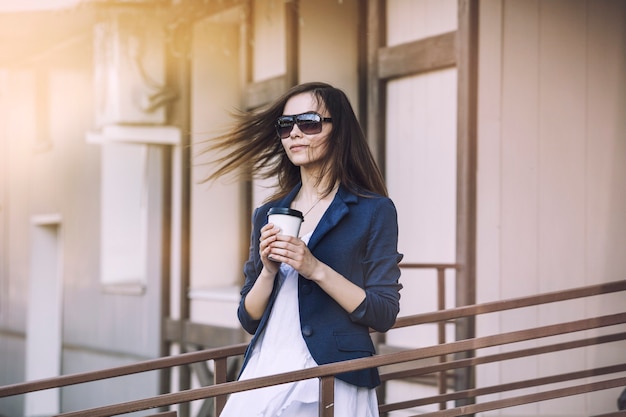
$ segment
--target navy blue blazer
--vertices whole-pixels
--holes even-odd
[[[369,334],[369,327],[384,333],[394,324],[399,311],[400,290],[403,286],[399,283],[400,271],[398,265],[403,256],[397,252],[398,230],[396,208],[389,198],[372,194],[367,197],[358,196],[340,186],[331,204],[319,222],[307,245],[314,256],[343,276],[365,290],[366,298],[353,312],[348,313],[315,283],[301,276],[298,283],[298,297],[302,335],[314,360],[319,364],[324,364],[375,355],[375,349]],[[277,294],[276,282],[267,307],[260,321],[252,319],[245,309],[244,300],[263,268],[259,253],[260,230],[267,222],[267,213],[270,207],[288,207],[301,187],[296,187],[284,199],[265,204],[254,211],[249,258],[244,267],[245,281],[238,310],[238,317],[244,329],[254,336],[247,350],[244,361],[244,368],[254,346],[268,319]],[[357,386],[373,388],[380,384],[378,369],[367,369],[336,375],[340,379]]]

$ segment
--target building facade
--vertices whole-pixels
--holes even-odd
[[[320,80],[344,89],[354,104],[399,212],[400,251],[407,263],[456,263],[464,267],[447,275],[446,306],[452,307],[626,279],[626,2],[621,0],[301,0],[157,1],[92,0],[48,10],[8,11],[0,14],[0,319],[0,385],[115,366],[206,347],[246,341],[235,317],[243,266],[247,253],[251,212],[268,195],[271,182],[224,179],[210,183],[201,181],[210,171],[210,156],[201,154],[202,142],[227,128],[233,109],[250,110],[263,105],[295,83]],[[151,374],[0,400],[0,413],[9,417],[47,415],[144,397],[203,384],[201,373],[182,368],[170,374]],[[626,345],[616,343],[483,368],[465,382],[482,386],[506,382],[520,375],[540,377],[566,368],[571,361],[593,364],[623,362]],[[556,310],[536,306],[524,312],[481,317],[472,327],[448,328],[448,341],[551,323],[559,317],[584,318],[587,313],[624,311],[623,294],[610,303],[574,302]],[[605,390],[562,401],[548,401],[484,415],[584,416],[613,411],[619,390]],[[405,270],[400,316],[436,310],[436,279],[433,271]],[[398,348],[437,344],[435,327],[391,330],[384,344]],[[435,392],[433,386],[390,383],[384,394],[391,400]],[[184,413],[199,413],[201,403],[182,408]]]

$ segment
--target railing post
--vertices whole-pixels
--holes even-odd
[[[446,309],[445,298],[446,294],[445,275],[445,268],[441,267],[437,267],[438,302],[438,311],[443,311]],[[445,394],[447,391],[447,372],[444,370],[439,372],[438,377],[438,382],[439,394]],[[438,344],[442,345],[446,343],[446,321],[438,321]],[[443,363],[447,362],[447,355],[441,355],[438,362]],[[441,402],[439,409],[444,411],[446,408],[446,402]]]
[[[219,358],[214,360],[214,365],[215,369],[214,371],[215,385],[227,382],[227,357]],[[214,404],[214,415],[218,417],[221,413],[226,403],[227,397],[226,395],[220,395],[215,397]]]
[[[333,375],[320,378],[319,399],[319,417],[334,417],[334,376]]]

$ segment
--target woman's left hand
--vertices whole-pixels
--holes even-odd
[[[306,278],[310,279],[314,273],[315,269],[321,262],[312,255],[306,244],[300,239],[295,237],[284,235],[277,235],[275,241],[270,244],[270,253],[273,260],[287,264],[294,268],[298,273]]]

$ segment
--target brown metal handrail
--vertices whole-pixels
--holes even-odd
[[[332,416],[332,397],[335,374],[361,369],[407,362],[459,352],[541,338],[626,323],[626,313],[620,313],[472,339],[338,363],[297,371],[244,381],[226,382],[211,386],[98,408],[62,414],[61,416],[111,416],[187,402],[212,397],[223,398],[230,393],[311,378],[320,378],[320,416]],[[224,361],[230,356],[242,354],[245,344],[230,347],[214,349],[147,361],[127,366],[0,387],[0,397],[97,380],[207,360]],[[465,316],[506,310],[549,302],[560,301],[626,290],[626,281],[619,281],[558,292],[452,309],[441,312],[421,314],[398,319],[397,327],[447,320]],[[453,416],[508,407],[520,404],[626,385],[626,377],[608,380],[485,403],[426,414],[432,416]],[[435,365],[446,369],[452,369],[473,364],[547,352],[551,349],[565,349],[626,339],[626,332],[598,337],[595,344],[591,339],[557,344],[550,347],[527,349],[523,351],[462,360]],[[516,389],[535,386],[542,380],[522,381],[514,386],[501,386],[440,395],[430,399],[432,404],[461,396],[474,397],[489,392],[501,392],[507,389]],[[611,367],[584,371],[599,374],[623,372],[622,364]],[[582,373],[553,376],[554,381],[578,379]],[[381,405],[381,412],[392,407],[405,407],[407,404]]]
[[[335,374],[369,368],[395,364],[464,351],[470,349],[477,349],[512,343],[626,323],[626,313],[617,314],[518,331],[449,343],[445,345],[428,347],[325,365],[312,368],[242,381],[229,382],[212,386],[199,388],[178,393],[166,394],[151,398],[75,412],[62,414],[58,417],[77,417],[87,415],[91,417],[106,417],[213,397],[231,393],[302,380],[316,378],[320,378],[320,417],[332,417],[332,390]],[[626,377],[605,382],[609,385],[596,384],[592,390],[609,388],[626,384]],[[543,399],[556,398],[566,393],[567,389],[555,390],[555,397],[542,396]],[[428,414],[435,416],[450,416],[463,414]],[[571,390],[572,395],[579,393],[579,388],[575,387]],[[508,406],[518,405],[511,399]],[[438,396],[434,402],[439,402],[444,399]],[[466,397],[471,396],[473,392],[467,391]],[[454,413],[455,408],[446,411]],[[533,385],[521,385],[519,388]],[[508,404],[500,401],[496,404]],[[467,405],[462,410],[468,410]],[[620,369],[616,367],[615,373]]]
[[[0,387],[0,398],[53,388],[57,388],[66,386],[140,373],[191,364],[197,362],[213,360],[217,360],[233,356],[242,355],[245,351],[247,344],[243,343],[226,347],[210,349],[170,356],[139,362],[132,364],[99,370],[73,374],[49,378],[28,382],[13,384]]]

